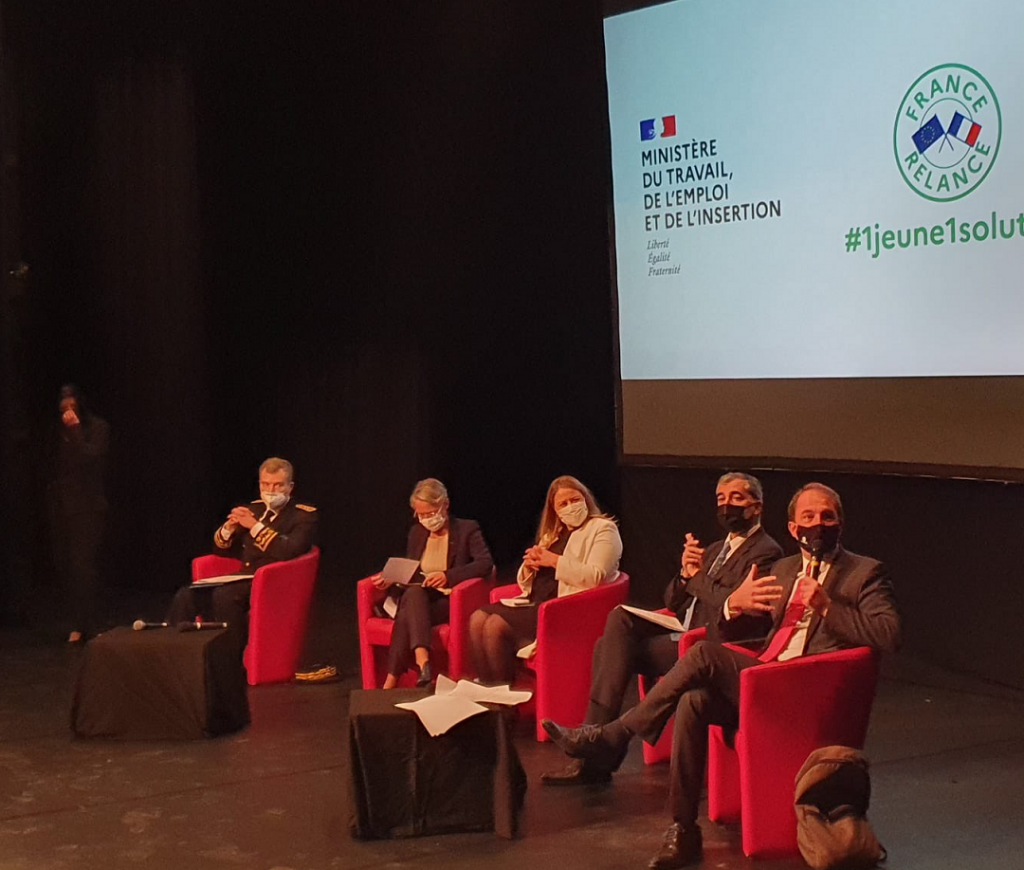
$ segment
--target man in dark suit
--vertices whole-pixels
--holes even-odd
[[[260,498],[232,508],[225,522],[214,532],[213,541],[217,554],[239,558],[243,562],[239,573],[254,574],[258,568],[270,563],[293,559],[309,551],[316,542],[317,512],[314,506],[292,502],[291,495],[294,488],[293,467],[287,460],[272,457],[263,462],[259,470]],[[240,580],[212,588],[184,587],[177,592],[165,620],[171,624],[192,620],[199,615],[226,622],[236,632],[243,647],[247,638],[249,603],[252,580]]]
[[[692,534],[687,533],[679,571],[669,580],[664,596],[666,607],[674,613],[686,629],[708,626],[712,632],[725,598],[738,586],[754,566],[763,572],[782,556],[781,548],[759,525],[763,509],[763,490],[756,477],[733,471],[721,476],[716,487],[717,518],[727,536],[704,549]],[[678,660],[678,634],[618,607],[610,612],[604,632],[594,648],[589,707],[584,722],[604,726],[619,716],[626,688],[637,673],[655,680],[668,672]],[[541,775],[545,785],[595,784],[609,781],[613,768],[575,758],[565,769]],[[767,628],[754,623],[743,626],[752,632],[746,639],[763,638]]]
[[[771,576],[759,578],[755,568],[723,604],[718,623],[722,638],[729,641],[735,632],[745,634],[757,625],[770,624],[771,630],[760,658],[752,658],[713,642],[696,643],[638,705],[607,726],[566,729],[548,720],[543,724],[558,745],[571,756],[607,764],[621,758],[634,734],[654,743],[674,712],[675,721],[670,790],[670,803],[673,819],[661,850],[648,864],[654,870],[670,870],[699,862],[702,853],[701,832],[696,820],[707,753],[707,729],[710,724],[737,725],[738,717],[740,671],[765,662],[866,645],[882,651],[895,651],[900,641],[900,620],[888,574],[881,562],[846,551],[839,544],[843,515],[839,494],[818,482],[801,487],[788,505],[789,532],[800,544],[802,553],[776,562]]]

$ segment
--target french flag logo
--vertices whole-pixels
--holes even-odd
[[[640,137],[641,141],[647,141],[652,140],[659,136],[656,123],[657,119],[652,118],[640,121]],[[675,115],[661,117],[661,127],[660,138],[672,137],[676,136],[676,120]]]
[[[957,111],[953,116],[948,129],[948,134],[970,146],[973,147],[977,141],[981,130],[981,125],[970,120]]]

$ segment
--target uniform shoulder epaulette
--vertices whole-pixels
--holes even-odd
[[[316,512],[317,508],[313,506],[305,504],[297,503],[294,506],[298,509],[309,512]]]

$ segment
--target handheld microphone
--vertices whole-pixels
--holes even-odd
[[[140,619],[134,622],[132,626],[134,631],[141,631],[151,629],[164,628],[168,627],[168,623],[164,622],[159,623],[147,622]]]
[[[195,621],[185,621],[178,623],[177,628],[179,632],[228,629],[228,622],[216,622],[197,620]]]
[[[821,568],[821,558],[824,548],[824,543],[819,539],[811,543],[811,556],[808,567],[808,576],[815,581],[819,579]]]

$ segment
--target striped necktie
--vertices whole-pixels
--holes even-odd
[[[728,557],[731,551],[730,543],[727,538],[708,572],[708,577],[715,577],[721,569]]]

